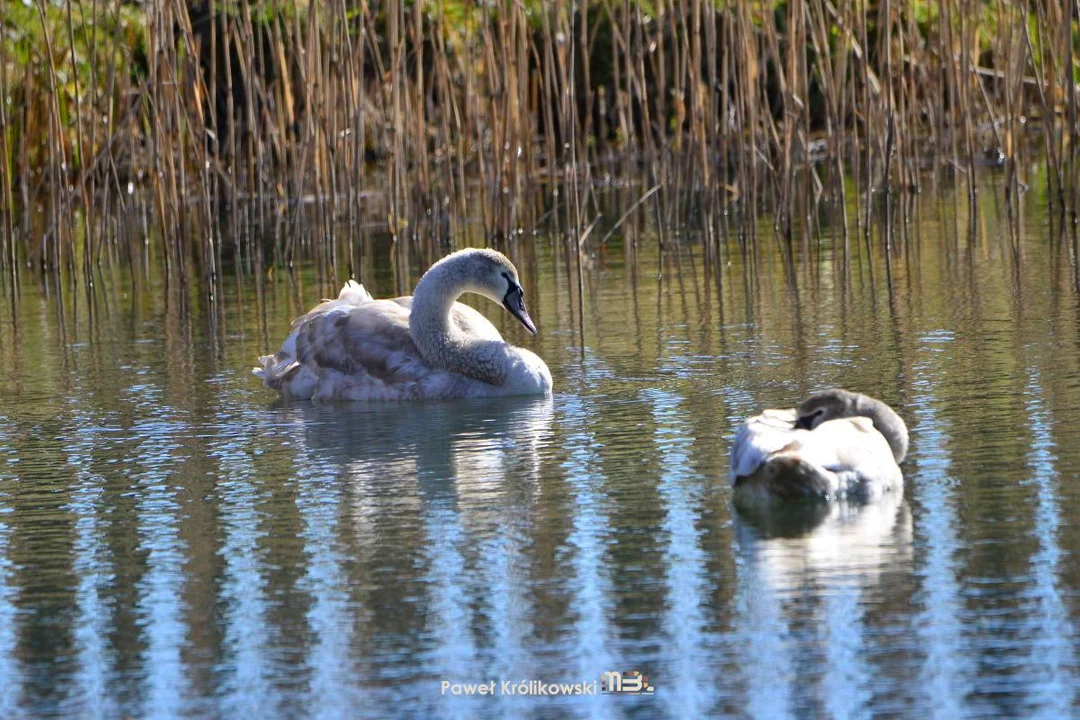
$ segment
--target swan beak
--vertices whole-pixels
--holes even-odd
[[[528,313],[525,306],[522,288],[518,285],[509,289],[503,301],[504,307],[533,335],[537,334],[537,328]]]
[[[795,423],[795,429],[811,430],[812,416],[801,416],[803,417],[798,417]]]

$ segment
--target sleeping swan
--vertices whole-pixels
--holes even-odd
[[[731,477],[736,502],[752,504],[799,498],[842,499],[872,499],[887,493],[903,493],[903,480],[899,465],[907,454],[908,434],[903,420],[885,403],[865,395],[840,389],[830,389],[811,396],[797,409],[769,409],[747,421],[738,431],[731,449]]]
[[[354,280],[347,283],[336,300],[325,301],[295,321],[279,353],[261,357],[253,373],[286,398],[320,401],[351,400],[430,400],[474,397],[551,394],[552,381],[548,367],[536,354],[505,342],[493,324],[477,311],[455,301],[463,292],[477,293],[503,305],[533,335],[537,329],[527,313],[517,271],[507,257],[493,250],[467,249],[451,254],[434,264],[419,281],[414,296],[375,300]]]

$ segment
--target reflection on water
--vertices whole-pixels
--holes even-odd
[[[914,391],[911,406],[915,419],[913,434],[921,439],[913,469],[928,479],[922,483],[919,499],[923,507],[918,528],[926,544],[920,575],[924,587],[916,626],[927,659],[919,668],[919,684],[929,707],[939,708],[945,716],[957,716],[962,710],[962,699],[970,685],[970,669],[964,667],[968,660],[960,651],[962,625],[956,621],[962,611],[962,595],[957,576],[959,518],[956,509],[955,486],[947,444],[953,433],[946,420],[935,408],[933,372],[947,363],[954,343],[950,333],[928,333],[920,343],[919,354],[926,358],[915,366]]]
[[[1026,664],[1037,678],[1037,693],[1032,699],[1032,705],[1058,717],[1064,717],[1072,713],[1076,692],[1073,672],[1077,666],[1074,650],[1075,639],[1064,597],[1071,590],[1062,587],[1059,580],[1061,551],[1058,541],[1058,530],[1061,520],[1057,494],[1058,478],[1054,468],[1054,442],[1037,372],[1032,372],[1028,383],[1026,404],[1033,438],[1029,459],[1038,498],[1035,514],[1035,532],[1040,548],[1032,559],[1034,580],[1032,594],[1038,606],[1031,639],[1030,653]]]
[[[735,517],[737,548],[743,563],[739,579],[737,605],[745,614],[741,639],[745,646],[742,660],[752,714],[772,715],[778,707],[820,706],[834,718],[862,714],[870,704],[874,676],[866,664],[866,610],[875,596],[888,592],[888,575],[912,572],[912,513],[899,496],[890,493],[874,504],[832,503],[801,504],[769,512],[741,513]],[[822,676],[813,697],[795,699],[794,694],[803,691],[803,673],[790,658],[819,653]],[[801,608],[793,619],[782,610],[787,605]]]
[[[1078,710],[1077,612],[1080,589],[1080,312],[1068,258],[1032,211],[1019,255],[1013,254],[994,203],[985,202],[976,239],[951,237],[952,220],[930,207],[886,265],[882,245],[854,243],[845,257],[840,239],[790,246],[796,266],[787,268],[775,242],[744,255],[733,241],[720,272],[690,240],[673,253],[612,241],[586,265],[583,330],[572,276],[558,243],[540,242],[521,266],[541,335],[527,338],[493,306],[477,303],[511,339],[545,356],[556,378],[556,397],[392,406],[281,405],[249,375],[249,368],[305,305],[332,291],[276,276],[261,295],[250,278],[230,279],[221,307],[184,310],[166,290],[116,273],[88,304],[27,279],[15,307],[2,306],[0,360],[8,373],[0,394],[0,716],[474,717],[478,715],[689,717],[719,714],[774,716],[893,714],[1066,716]],[[738,421],[766,406],[785,406],[829,384],[865,389],[900,409],[913,434],[904,496],[868,506],[836,504],[759,516],[734,512],[726,479],[728,444]],[[608,670],[642,670],[656,690],[652,696],[526,697],[499,692],[502,681],[593,682]],[[494,698],[442,695],[443,682],[497,682]]]

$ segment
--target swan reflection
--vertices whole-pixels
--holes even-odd
[[[308,657],[311,694],[330,693],[341,708],[360,697],[374,716],[392,715],[399,678],[414,678],[418,662],[436,677],[453,678],[485,658],[494,663],[493,675],[523,674],[532,663],[528,656],[530,600],[524,589],[521,538],[540,485],[541,459],[551,438],[554,412],[551,398],[500,398],[441,403],[325,407],[306,404],[278,406],[278,421],[296,428],[288,433],[296,449],[293,462],[299,479],[297,504],[303,518],[302,537],[311,570],[302,584],[312,597],[306,617],[313,647]],[[477,621],[475,608],[500,608],[489,624]],[[382,647],[379,667],[369,667],[365,658]],[[411,577],[411,582],[376,582],[371,579]],[[433,706],[416,708],[419,715],[433,715]],[[416,690],[434,703],[441,696]],[[385,648],[387,638],[396,638],[393,652]]]
[[[400,481],[405,478],[453,478],[460,481],[488,479],[499,468],[531,476],[538,474],[540,450],[550,440],[553,411],[552,398],[523,398],[513,397],[470,400],[447,403],[360,404],[334,406],[280,403],[276,408],[283,419],[302,425],[301,450],[308,462],[318,463],[324,471],[344,470],[349,477],[368,480],[377,486]]]
[[[453,503],[480,513],[495,506],[496,495],[510,493],[519,501],[537,491],[543,447],[550,442],[554,412],[551,398],[513,398],[478,399],[446,403],[359,404],[330,407],[307,404],[279,405],[281,416],[302,426],[302,432],[294,434],[303,475],[347,479],[346,500],[356,541],[371,548],[404,540],[398,535],[423,513],[423,505]]]
[[[845,580],[859,584],[873,583],[883,571],[912,560],[912,521],[910,508],[898,493],[890,493],[873,502],[798,503],[759,510],[740,508],[735,517],[736,534],[743,555],[759,569],[763,578],[773,590],[798,589],[815,579]]]
[[[859,716],[869,710],[875,673],[868,638],[873,635],[869,617],[887,572],[909,574],[913,560],[911,511],[897,493],[889,493],[874,503],[793,503],[755,514],[740,510],[735,516],[735,538],[741,562],[736,593],[736,645],[746,696],[743,700],[751,715],[774,714],[781,708],[804,707],[816,698],[823,699],[827,715],[842,717]],[[797,669],[808,657],[821,675],[812,680]]]

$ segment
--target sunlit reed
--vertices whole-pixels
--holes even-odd
[[[971,208],[977,203],[975,173],[981,165],[1003,166],[999,186],[1014,222],[1032,151],[1044,155],[1060,228],[1076,215],[1078,34],[1075,8],[1058,3],[793,0],[781,3],[616,0],[484,3],[288,1],[123,4],[120,0],[55,3],[38,0],[0,10],[5,37],[0,53],[0,185],[4,266],[57,271],[90,285],[101,262],[129,260],[138,245],[113,219],[118,210],[140,214],[153,252],[161,255],[170,282],[219,292],[225,262],[241,273],[312,260],[320,283],[340,283],[342,268],[355,275],[372,235],[392,238],[396,281],[406,283],[415,256],[429,263],[437,247],[462,243],[465,236],[491,243],[515,242],[541,227],[562,236],[579,255],[597,221],[606,231],[618,217],[603,218],[596,193],[607,183],[627,189],[634,211],[649,214],[661,241],[701,232],[708,262],[718,261],[723,239],[733,235],[753,244],[757,216],[768,211],[789,246],[798,233],[813,232],[817,203],[832,203],[845,239],[852,230],[869,245],[875,196],[918,193],[928,172],[964,183]]]

